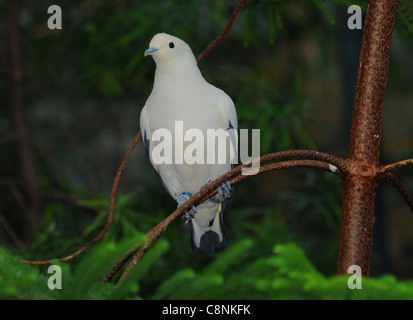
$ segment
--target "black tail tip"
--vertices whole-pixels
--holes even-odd
[[[219,240],[219,236],[216,232],[212,231],[207,231],[202,235],[200,239],[200,243],[199,247],[197,246],[196,245],[191,236],[191,241],[192,249],[194,253],[203,255],[207,255],[219,252],[225,250],[229,244],[224,233],[222,241]]]

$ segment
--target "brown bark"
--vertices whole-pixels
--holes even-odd
[[[397,11],[398,0],[386,0],[380,1],[370,0],[368,7],[363,36],[354,101],[353,116],[348,154],[348,168],[343,181],[343,204],[339,250],[338,267],[338,274],[347,274],[348,267],[352,265],[358,265],[361,269],[363,275],[369,275],[370,269],[370,258],[373,232],[375,196],[379,178],[379,150],[382,126],[382,119],[383,105],[389,65],[394,24]]]

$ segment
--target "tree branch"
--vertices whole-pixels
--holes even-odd
[[[110,199],[109,210],[106,224],[99,234],[95,238],[75,252],[58,260],[58,261],[63,262],[69,261],[83,252],[101,240],[104,236],[109,230],[113,222],[113,218],[115,206],[115,200],[117,192],[118,187],[122,173],[125,168],[130,155],[141,137],[141,132],[139,131],[134,139],[131,144],[122,161],[120,166],[117,171],[112,187]],[[32,264],[50,264],[52,260],[37,261],[25,260],[19,260],[25,263]]]
[[[397,168],[403,167],[408,165],[413,164],[413,159],[408,159],[406,160],[405,160],[391,164],[384,166],[381,167],[380,172],[383,173],[393,170]]]
[[[386,172],[383,177],[391,184],[394,186],[404,199],[413,214],[413,198],[409,193],[408,191],[398,179],[392,174],[388,172]]]
[[[198,63],[211,53],[210,52],[218,45],[218,43],[224,39],[231,29],[233,24],[235,20],[238,15],[247,4],[250,0],[243,0],[234,10],[226,26],[223,30],[209,46],[198,56],[197,61]]]
[[[248,178],[252,177],[252,175],[242,175],[242,168],[249,168],[249,164],[241,165],[220,177],[206,186],[197,193],[183,205],[153,228],[145,235],[148,240],[145,244],[135,244],[114,266],[106,275],[102,281],[107,282],[112,278],[133,254],[133,257],[120,278],[119,283],[124,280],[129,273],[139,262],[146,252],[167,228],[173,222],[193,206],[196,206],[218,193],[217,192],[217,187],[224,182],[228,180],[232,186]],[[268,164],[260,167],[258,174],[281,169],[304,167],[321,169],[335,174],[341,177],[343,172],[331,163],[322,160],[327,159],[333,159],[337,166],[341,164],[340,159],[327,154],[309,150],[294,150],[290,151],[286,151],[265,155],[259,158],[260,163],[283,159],[287,157],[303,157],[310,158],[317,157],[321,160],[292,160]]]

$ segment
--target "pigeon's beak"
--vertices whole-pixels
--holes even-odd
[[[145,56],[150,55],[159,50],[159,49],[155,47],[151,47],[144,52],[144,57],[147,57]]]

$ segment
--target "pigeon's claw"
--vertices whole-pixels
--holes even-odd
[[[178,205],[178,209],[180,207],[193,196],[191,194],[187,192],[182,192],[177,198]],[[187,210],[183,216],[184,219],[186,219],[186,223],[192,220],[193,216]],[[197,210],[195,206],[191,206],[193,207],[191,208],[194,213],[197,213]]]
[[[217,191],[218,189],[218,193],[223,199],[227,198],[230,198],[232,195],[232,188],[228,180],[218,186]]]

